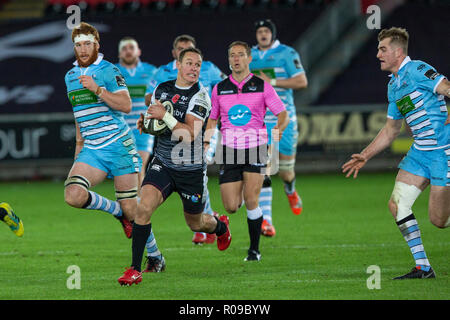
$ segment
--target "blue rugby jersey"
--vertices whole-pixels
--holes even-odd
[[[388,99],[389,103],[387,117],[391,119],[398,120],[404,118],[410,127],[414,138],[414,147],[420,150],[428,150],[444,148],[450,146],[450,125],[444,125],[447,118],[448,113],[444,97],[436,93],[436,89],[439,84],[445,77],[436,72],[434,68],[425,62],[418,60],[411,60],[410,57],[406,57],[400,67],[397,76],[391,75],[391,79],[388,85]]]
[[[145,113],[147,109],[145,102],[145,95],[147,91],[147,88],[152,80],[157,69],[154,65],[139,61],[136,67],[137,68],[129,69],[118,63],[116,65],[123,76],[124,76],[126,84],[128,88],[132,102],[132,109],[130,113],[123,115],[127,123],[132,130],[137,129],[136,123],[139,118],[141,113]]]
[[[263,72],[271,79],[285,79],[294,77],[305,72],[301,62],[299,54],[292,48],[283,44],[282,45],[277,39],[267,51],[261,51],[257,45],[253,47],[251,52],[252,56],[252,61],[250,65],[251,72],[257,75]],[[294,103],[293,90],[284,88],[275,87],[276,92],[284,104],[290,118],[290,121],[297,121],[296,114],[296,109]],[[268,110],[265,118],[265,122],[277,122],[277,117],[273,113]]]
[[[75,66],[66,73],[65,78],[68,98],[72,105],[75,119],[79,126],[81,134],[84,140],[84,147],[92,149],[99,149],[108,145],[123,136],[130,130],[123,117],[123,112],[111,108],[94,93],[82,86],[78,78],[82,75],[86,75],[91,76],[98,85],[111,92],[116,92],[127,89],[124,79],[118,68],[111,63],[103,59],[103,54],[99,53],[98,59],[92,64],[85,68],[80,68],[75,60],[74,64]]]
[[[218,67],[209,61],[203,61],[201,66],[199,78],[199,82],[202,86],[206,88],[210,96],[211,95],[212,89],[215,85],[227,77],[222,73]],[[155,74],[154,79],[149,86],[146,94],[152,94],[157,85],[164,82],[176,79],[177,77],[178,70],[176,67],[176,60],[173,61],[159,67]]]

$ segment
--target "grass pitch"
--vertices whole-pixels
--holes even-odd
[[[394,281],[390,279],[407,272],[415,265],[410,252],[387,208],[395,176],[392,172],[373,174],[362,172],[356,180],[346,179],[342,174],[298,175],[297,188],[304,202],[304,211],[299,217],[291,213],[280,179],[274,178],[273,218],[277,233],[274,238],[261,238],[262,261],[258,262],[243,262],[249,243],[245,209],[241,209],[229,219],[233,239],[230,248],[220,253],[215,245],[194,246],[191,242],[192,233],[185,224],[178,195],[174,194],[154,215],[152,220],[157,242],[166,259],[167,267],[166,272],[155,274],[144,274],[143,281],[137,286],[121,287],[116,280],[131,261],[131,241],[125,237],[119,223],[109,215],[103,212],[74,209],[63,203],[63,182],[0,182],[1,201],[9,202],[24,222],[25,232],[23,238],[16,237],[5,224],[0,224],[0,299],[98,299],[235,300],[372,299],[446,299],[450,298],[450,261],[448,257],[450,246],[450,232],[433,227],[427,217],[428,189],[420,196],[413,209],[422,231],[422,237],[428,257],[437,275],[437,279]],[[209,184],[213,209],[224,213],[216,177],[211,177]],[[67,281],[71,274],[66,271],[73,265],[79,266],[81,274],[81,289],[67,289]],[[371,275],[366,272],[370,265],[377,265],[381,271],[380,289],[368,289],[367,280]],[[93,189],[110,198],[114,197],[113,184],[108,181]]]

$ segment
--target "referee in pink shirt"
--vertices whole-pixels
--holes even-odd
[[[223,163],[220,169],[219,181],[223,205],[228,213],[235,213],[245,200],[250,240],[250,247],[245,261],[260,260],[259,241],[261,232],[262,214],[258,201],[266,170],[268,158],[267,151],[267,130],[264,123],[264,118],[267,107],[279,120],[274,128],[272,134],[275,141],[279,141],[283,131],[289,123],[287,112],[282,102],[271,85],[251,73],[249,67],[251,60],[251,49],[247,43],[235,40],[228,48],[228,58],[232,74],[214,87],[211,98],[212,106],[205,135],[205,143],[209,141],[210,137],[220,118],[223,150]]]

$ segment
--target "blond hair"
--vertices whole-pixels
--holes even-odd
[[[387,38],[390,38],[390,44],[394,44],[401,48],[406,56],[407,55],[408,49],[408,47],[409,35],[405,28],[392,27],[389,29],[382,29],[378,35],[378,40],[379,42]]]

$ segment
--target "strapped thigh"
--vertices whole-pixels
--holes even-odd
[[[280,160],[279,163],[279,170],[282,171],[293,171],[295,167],[295,163],[297,161],[294,159],[290,159],[292,160]]]
[[[135,189],[133,189],[121,191],[116,190],[115,193],[117,201],[119,201],[128,199],[132,199],[137,198],[137,193],[138,195],[137,188]]]

